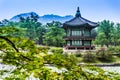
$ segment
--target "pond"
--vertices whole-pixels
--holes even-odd
[[[110,66],[108,66],[101,67],[103,70],[111,72],[119,73],[120,75],[120,66],[113,66],[115,67],[112,66],[108,67]]]
[[[9,76],[12,71],[15,70],[16,67],[15,66],[11,66],[2,64],[0,64],[0,70],[6,70],[11,71],[7,74],[4,74],[4,76],[0,76],[0,79],[2,79],[7,76]],[[120,66],[103,66],[105,67],[102,66],[101,68],[106,71],[113,72],[120,74]],[[64,68],[60,70],[53,66],[49,65],[45,65],[45,66],[53,71],[60,73],[58,72],[64,72],[66,70]],[[26,80],[40,80],[35,78],[34,78],[32,74],[30,77],[26,78]]]

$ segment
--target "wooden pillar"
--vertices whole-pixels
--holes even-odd
[[[90,40],[90,51],[91,49],[91,41],[93,40]]]
[[[70,27],[70,39],[72,36],[72,29]],[[72,40],[70,40],[70,46],[72,46]]]
[[[90,38],[92,38],[91,30],[93,29],[90,29]],[[90,40],[90,51],[91,49],[91,43],[92,45],[91,41],[93,40]]]
[[[82,46],[84,46],[84,40],[82,40]]]
[[[70,46],[72,46],[72,40],[70,40]]]
[[[90,48],[91,46],[92,42],[91,44],[92,40],[90,40]]]
[[[82,37],[84,37],[84,28],[82,28]],[[85,50],[84,44],[84,40],[82,40],[82,45]]]

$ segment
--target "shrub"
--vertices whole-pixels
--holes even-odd
[[[95,62],[96,58],[95,54],[91,52],[86,52],[83,56],[83,61],[88,62]]]
[[[96,52],[97,58],[101,61],[105,61],[103,62],[108,61],[112,61],[113,60],[113,56],[111,51],[104,49],[106,48],[102,48]]]
[[[38,47],[38,51],[41,53],[48,53],[49,47],[40,46],[42,47]]]
[[[77,65],[77,58],[73,55],[66,55],[58,53],[59,54],[54,53],[56,54],[52,54],[44,56],[45,63],[48,64],[53,64],[58,67],[65,67],[66,69],[70,69],[74,66]]]
[[[81,57],[83,55],[79,52],[76,52],[75,55],[77,57]]]
[[[110,46],[109,48],[108,46],[108,51],[112,51],[110,52],[114,53],[116,48],[112,46]]]
[[[117,46],[115,49],[115,51],[118,55],[120,58],[120,46]]]
[[[61,48],[50,48],[50,51],[54,53],[61,53],[62,54],[63,53],[63,49]]]

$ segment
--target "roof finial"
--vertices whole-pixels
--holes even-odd
[[[76,15],[74,16],[79,17],[81,17],[80,11],[78,6],[77,8]]]

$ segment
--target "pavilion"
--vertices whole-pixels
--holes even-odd
[[[98,23],[93,22],[86,19],[81,16],[80,11],[78,6],[76,14],[74,18],[68,21],[66,21],[63,25],[64,30],[65,28],[66,36],[64,38],[66,42],[65,49],[81,49],[90,50],[95,49],[95,46],[92,46],[92,42],[93,38],[91,34],[92,29],[93,29],[98,26]]]

